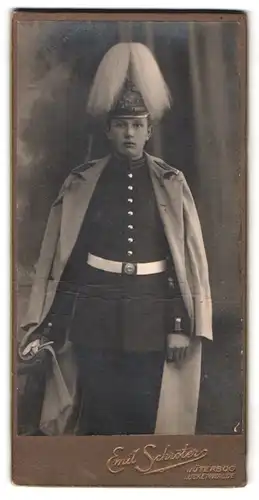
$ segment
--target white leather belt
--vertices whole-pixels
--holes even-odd
[[[121,274],[135,275],[133,274],[142,275],[148,275],[153,274],[160,273],[166,270],[166,260],[162,260],[158,261],[142,263],[122,262],[105,259],[94,255],[89,252],[87,262],[90,266],[104,271]]]

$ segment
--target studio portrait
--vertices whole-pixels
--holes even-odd
[[[15,68],[16,135],[15,152],[15,286],[17,401],[17,434],[34,436],[153,435],[236,434],[242,433],[242,387],[243,322],[240,262],[240,89],[237,42],[237,22],[125,21],[52,21],[36,20],[18,22]]]

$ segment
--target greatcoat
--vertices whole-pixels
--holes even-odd
[[[163,223],[182,297],[191,320],[191,342],[186,359],[178,364],[165,361],[164,365],[155,432],[157,434],[194,434],[195,430],[200,382],[201,360],[201,338],[205,337],[212,340],[212,305],[207,262],[199,219],[193,198],[183,173],[167,164],[162,160],[145,153],[161,218]],[[22,325],[26,332],[22,341],[22,346],[28,345],[31,335],[40,326],[51,308],[60,278],[77,239],[88,206],[98,180],[110,157],[106,157],[75,169],[68,176],[52,206],[47,224],[33,283],[27,313]],[[77,371],[70,342],[67,338],[62,348],[57,352],[50,348],[52,355],[52,371],[48,374],[42,409],[40,428],[45,434],[52,435],[67,433],[67,423],[75,405]]]

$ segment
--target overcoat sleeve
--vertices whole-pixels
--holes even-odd
[[[22,343],[26,342],[28,336],[37,326],[39,324],[46,294],[46,291],[53,261],[55,255],[59,237],[62,211],[62,197],[67,185],[70,180],[70,175],[63,185],[56,199],[51,208],[41,246],[39,258],[36,265],[36,270],[32,285],[27,311],[22,323],[21,326],[27,333],[23,339]]]
[[[182,173],[183,183],[183,214],[184,220],[185,258],[187,277],[193,298],[194,312],[194,327],[196,336],[203,336],[209,339],[213,338],[212,327],[212,305],[208,266],[201,227],[199,218],[192,194],[185,178]]]

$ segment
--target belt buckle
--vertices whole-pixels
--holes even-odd
[[[123,263],[122,268],[122,273],[124,273],[128,275],[133,275],[137,274],[137,264],[133,263],[125,262],[127,263]]]

